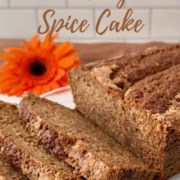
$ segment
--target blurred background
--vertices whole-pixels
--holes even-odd
[[[60,35],[62,39],[70,40],[77,42],[101,42],[105,41],[124,42],[146,42],[151,41],[180,42],[180,0],[126,0],[125,5],[122,10],[118,10],[116,7],[118,0],[0,0],[0,38],[16,39],[17,38],[29,38],[33,35],[37,33],[37,28],[42,22],[42,15],[45,10],[49,8],[52,8],[56,10],[56,19],[65,18],[69,16],[69,15],[80,20],[86,18],[91,25],[89,29],[84,34],[79,33],[71,34],[65,30],[61,31]],[[102,26],[107,24],[114,19],[119,20],[121,23],[127,8],[134,8],[133,18],[141,18],[146,25],[140,33],[126,32],[114,33],[116,32],[109,32],[102,36],[97,35],[95,32],[95,24],[100,14],[105,8],[110,8],[112,11],[112,15],[109,21],[105,22]]]

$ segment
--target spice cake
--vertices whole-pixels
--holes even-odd
[[[0,155],[0,180],[27,180],[27,178],[20,173],[15,170],[10,164],[5,161],[7,160],[4,160]]]
[[[154,179],[159,177],[159,173],[156,173],[136,157],[122,146],[108,136],[99,128],[89,121],[85,120],[78,112],[71,110],[60,105],[32,95],[29,95],[22,100],[19,108],[23,123],[31,135],[38,139],[40,144],[43,144],[45,148],[58,157],[65,160],[70,165],[76,169],[77,173],[90,180],[119,180],[123,179],[134,180]]]
[[[122,144],[128,146],[130,150],[152,166],[162,172],[166,178],[179,172],[180,172],[180,45],[175,45],[166,48],[150,49],[142,53],[105,62],[88,64],[71,71],[69,78],[74,98],[78,111],[82,113],[86,118],[91,120],[107,132]]]
[[[0,154],[13,164],[13,166],[22,171],[22,173],[31,179],[48,180],[75,180],[79,179],[74,176],[71,168],[66,164],[50,154],[40,146],[39,146],[37,141],[28,134],[24,129],[20,122],[17,108],[13,105],[7,104],[0,102]]]

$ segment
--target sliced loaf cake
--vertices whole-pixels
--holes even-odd
[[[71,86],[75,102],[77,106],[77,110],[81,112],[86,118],[91,120],[96,124],[109,133],[113,137],[121,143],[129,147],[131,151],[155,168],[161,171],[166,178],[179,172],[180,172],[180,45],[175,45],[164,49],[157,49],[149,50],[137,55],[96,63],[88,64],[72,71],[69,76]]]
[[[13,168],[10,164],[5,161],[7,160],[4,160],[0,155],[0,180],[25,180],[29,179],[27,178]]]
[[[104,133],[101,129],[95,126],[89,121],[85,120],[78,112],[71,110],[60,105],[32,95],[29,95],[22,100],[19,108],[22,121],[29,132],[35,138],[39,139],[39,143],[43,144],[45,148],[58,157],[65,160],[70,165],[75,168],[78,173],[90,180],[119,180],[123,179],[134,180],[151,180],[159,177],[159,174],[150,169],[145,164],[126,149]]]
[[[74,176],[71,168],[66,164],[62,161],[60,161],[55,157],[51,155],[39,145],[35,138],[31,138],[29,134],[24,130],[20,122],[17,109],[14,105],[6,104],[0,101],[0,154],[13,164],[13,166],[22,171],[22,173],[31,179],[44,180],[77,180],[78,176]]]

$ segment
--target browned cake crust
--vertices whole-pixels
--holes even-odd
[[[162,172],[166,178],[179,172],[180,172],[180,87],[180,45],[175,45],[164,49],[160,49],[148,50],[143,53],[133,56],[125,57],[118,59],[111,60],[107,62],[96,63],[87,65],[74,70],[70,73],[69,77],[75,102],[78,110],[86,117],[90,119],[123,144],[128,146],[135,154],[142,158],[148,163]]]
[[[38,143],[36,139],[30,137],[30,136],[23,128],[20,122],[17,109],[15,106],[7,104],[0,102],[0,154],[4,157],[10,162],[25,175],[30,179],[34,179],[45,180],[45,179],[52,180],[74,180],[78,179],[73,174],[72,169],[68,165],[46,152],[42,147],[38,145]]]
[[[27,178],[20,173],[18,172],[8,163],[0,156],[0,180],[25,180],[29,179]]]
[[[133,180],[148,180],[157,178],[158,174],[151,170],[141,161],[107,135],[99,128],[93,125],[90,121],[86,121],[79,113],[44,99],[41,99],[32,95],[28,95],[28,97],[25,97],[20,104],[20,110],[23,122],[24,122],[25,126],[31,135],[39,139],[40,143],[44,145],[44,147],[61,159],[63,159],[69,164],[74,167],[79,174],[90,180],[118,180],[122,179]]]

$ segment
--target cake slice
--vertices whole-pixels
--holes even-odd
[[[74,180],[79,179],[74,176],[71,168],[66,164],[62,161],[60,161],[55,157],[51,155],[39,145],[35,138],[31,138],[29,134],[24,130],[20,122],[17,109],[14,105],[6,104],[0,101],[0,154],[4,157],[10,162],[11,162],[13,166],[20,170],[26,176],[31,179],[48,180]]]
[[[148,50],[140,54],[107,61],[103,61],[99,63],[93,63],[85,65],[72,71],[69,76],[71,86],[77,110],[83,114],[88,119],[89,119],[106,131],[122,144],[128,146],[132,152],[142,158],[153,167],[161,171],[166,178],[179,172],[180,172],[180,100],[180,45],[175,45],[164,49],[158,49]]]
[[[89,121],[85,120],[78,112],[71,110],[60,105],[32,95],[29,95],[23,99],[19,107],[22,120],[30,134],[38,139],[40,143],[44,145],[45,148],[58,157],[65,160],[70,165],[75,168],[77,172],[86,178],[92,180],[118,180],[122,179],[135,180],[148,180],[155,179],[159,174],[150,169],[141,161],[120,145],[107,135],[99,128],[95,126]]]
[[[18,172],[8,163],[0,156],[0,180],[27,180],[27,178],[20,173]]]

